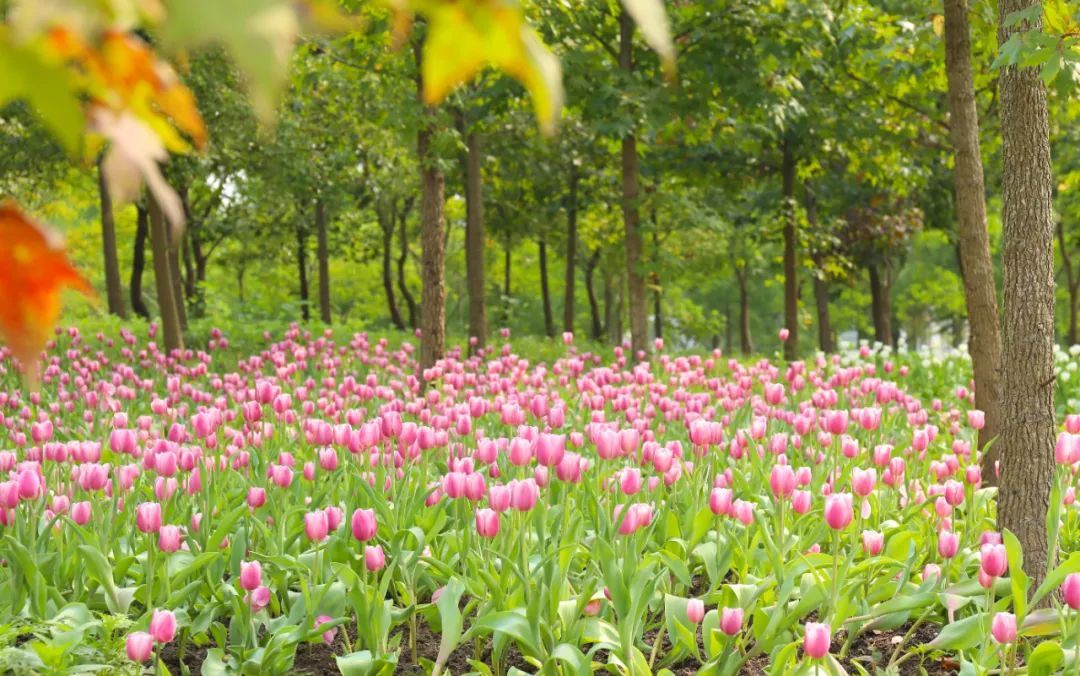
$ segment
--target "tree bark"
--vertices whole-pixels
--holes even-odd
[[[639,174],[639,161],[637,151],[636,137],[632,132],[623,136],[621,145],[622,157],[622,204],[630,321],[632,358],[636,359],[637,353],[648,353],[648,339],[646,281],[640,270],[643,247],[638,200],[640,195]],[[633,69],[633,43],[634,21],[624,9],[620,15],[619,65],[622,70],[629,74]]]
[[[476,338],[476,349],[483,349],[487,339],[487,316],[485,292],[485,228],[482,189],[482,176],[480,139],[475,131],[469,131],[466,136],[465,187],[466,211],[466,269],[469,310],[469,336]]]
[[[658,225],[655,206],[650,217],[653,226],[652,239],[654,269],[650,274],[650,282],[653,293],[653,301],[654,335],[658,340],[663,338],[662,288],[659,272],[659,265],[660,245],[658,235]]]
[[[577,195],[579,176],[577,164],[571,160],[569,170],[569,190],[566,203],[567,219],[566,261],[565,270],[563,318],[563,331],[572,333],[574,329],[575,309],[575,286],[577,247],[577,221],[578,199]]]
[[[1000,73],[1001,129],[1003,144],[1003,209],[1004,321],[1001,435],[998,442],[1001,472],[998,500],[998,524],[1016,534],[1024,553],[1024,568],[1032,581],[1032,589],[1037,588],[1057,553],[1048,554],[1046,521],[1054,472],[1055,420],[1054,395],[1054,312],[1055,294],[1052,209],[1052,176],[1046,91],[1037,67],[1007,66]],[[1041,19],[1005,27],[1008,16],[1035,4],[1032,0],[999,0],[998,46],[1003,45],[1015,30],[1040,29]]]
[[[749,298],[748,287],[748,276],[745,267],[740,267],[736,265],[735,272],[739,290],[740,318],[739,322],[740,328],[740,346],[741,352],[745,355],[750,355],[753,351],[753,344],[751,332]]]
[[[976,407],[984,411],[986,424],[979,432],[978,447],[985,449],[989,441],[998,436],[1000,429],[999,373],[1001,366],[1001,338],[996,289],[986,219],[984,176],[979,139],[979,125],[975,101],[970,49],[967,0],[944,0],[944,30],[950,123],[954,157],[954,177],[960,256],[969,328],[968,350],[973,364]],[[998,454],[992,445],[984,457],[985,469],[991,470]],[[988,481],[993,481],[993,472],[988,470],[985,474]]]
[[[554,337],[555,333],[555,326],[553,314],[549,284],[548,273],[547,247],[544,238],[539,238],[538,243],[541,290],[544,320],[545,330],[545,334],[549,337]]]
[[[892,346],[891,309],[891,282],[887,264],[882,264],[883,272],[877,263],[873,263],[868,266],[871,291],[872,315],[876,341],[884,345]]]
[[[188,325],[187,314],[183,289],[183,281],[181,273],[180,253],[182,233],[170,224],[165,230],[167,253],[167,258],[170,268],[170,276],[177,314],[181,330],[186,330]]]
[[[183,349],[182,327],[176,303],[177,299],[176,289],[177,285],[172,278],[173,268],[170,262],[168,238],[170,225],[166,221],[163,213],[152,193],[148,192],[147,196],[150,226],[149,226],[155,276],[155,283],[166,351],[170,353]]]
[[[395,225],[395,215],[391,210],[390,214],[377,207],[376,211],[382,234],[382,280],[391,320],[396,329],[405,330],[405,325],[395,295],[392,264],[392,256],[393,236]]]
[[[306,241],[306,233],[303,227],[299,225],[295,229],[297,241],[297,259],[299,287],[299,292],[302,318],[304,322],[310,321],[310,298],[307,268]]]
[[[1077,344],[1077,329],[1078,291],[1080,291],[1080,278],[1076,274],[1072,266],[1072,258],[1067,246],[1063,222],[1058,220],[1056,227],[1059,249],[1062,260],[1062,266],[1065,273],[1069,300],[1068,309],[1068,323],[1066,341],[1069,346]]]
[[[147,208],[137,203],[137,219],[132,266],[129,284],[131,305],[134,314],[145,319],[149,319],[149,313],[142,295],[142,281],[145,268],[145,247],[149,234],[149,217]]]
[[[420,222],[421,230],[421,272],[422,284],[420,317],[421,339],[419,367],[422,371],[430,368],[443,357],[445,344],[445,313],[446,291],[444,276],[445,250],[444,189],[444,175],[434,156],[431,145],[436,129],[433,109],[426,108],[424,112],[425,119],[417,133],[417,152],[420,166],[421,200]],[[417,70],[417,99],[422,101],[423,89],[423,80],[420,69],[422,61],[422,44],[418,41],[413,43]]]
[[[813,286],[817,318],[819,349],[826,354],[832,353],[835,349],[830,317],[828,283],[825,274],[822,257],[815,254],[814,261],[816,272],[813,278]],[[808,228],[812,231],[816,231],[818,227],[816,194],[808,183],[804,188],[804,203],[806,211]]]
[[[595,340],[600,340],[603,334],[603,327],[600,313],[599,306],[594,284],[594,274],[599,261],[599,250],[595,250],[586,263],[585,273],[586,289],[589,304],[591,321],[591,337]]]
[[[508,236],[504,245],[504,274],[502,298],[503,314],[503,325],[508,327],[510,322],[512,290],[511,285],[512,261],[512,246],[510,238]]]
[[[117,251],[117,247],[113,207],[101,161],[98,161],[98,182],[100,202],[102,242],[108,309],[110,313],[122,319],[126,317]]]
[[[193,304],[196,299],[197,290],[197,286],[195,270],[193,258],[191,251],[191,245],[192,233],[190,228],[186,228],[180,240],[181,253],[184,272],[183,281],[184,298],[187,303]]]
[[[784,219],[783,237],[784,241],[783,263],[784,275],[784,315],[785,327],[788,331],[788,337],[783,346],[784,358],[790,361],[798,359],[799,349],[798,303],[799,287],[797,265],[797,247],[795,191],[796,165],[792,143],[789,137],[785,137],[782,146],[782,162],[781,166]]]
[[[329,266],[328,228],[325,211],[325,205],[322,199],[318,198],[315,204],[315,216],[317,236],[317,250],[318,264],[320,317],[323,323],[328,325],[332,323],[331,310],[331,294]]]
[[[409,323],[410,328],[414,329],[418,328],[418,309],[415,299],[407,285],[405,270],[409,251],[407,233],[407,219],[412,207],[412,199],[408,199],[405,207],[398,216],[400,240],[400,252],[397,262],[397,276],[399,289],[408,309]]]

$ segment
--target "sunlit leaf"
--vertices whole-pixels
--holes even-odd
[[[101,108],[92,110],[91,118],[95,130],[110,142],[102,166],[110,192],[117,201],[130,202],[137,198],[144,182],[154,195],[167,219],[175,227],[180,227],[184,220],[182,202],[162,176],[159,165],[169,157],[160,137],[147,124],[128,113],[118,113]]]
[[[168,17],[162,28],[163,38],[173,47],[194,47],[212,44],[220,45],[228,51],[244,75],[255,111],[264,122],[272,119],[283,88],[293,46],[300,30],[300,23],[292,3],[281,0],[167,0]]]
[[[43,50],[26,45],[15,45],[8,30],[0,26],[0,108],[12,100],[25,99],[41,117],[43,123],[57,138],[69,153],[75,154],[79,147],[85,123],[83,113],[70,72],[58,61],[48,59]]]
[[[670,77],[675,72],[675,50],[671,35],[669,21],[662,0],[622,0],[622,4],[640,29],[647,43],[660,57],[664,68]]]
[[[456,87],[472,78],[485,67],[490,65],[505,72],[521,82],[530,93],[539,122],[546,131],[552,131],[558,119],[563,101],[560,63],[526,23],[521,7],[507,2],[474,2],[428,2],[416,3],[429,22],[422,67],[425,101],[430,104],[440,102]]]
[[[15,357],[19,359],[31,384],[36,383],[37,375],[36,363],[39,354],[48,340],[60,311],[60,292],[66,287],[76,288],[89,296],[93,294],[91,286],[75,269],[67,258],[60,236],[46,226],[31,221],[12,203],[0,204],[0,284],[0,294],[5,299],[0,305],[0,333]]]

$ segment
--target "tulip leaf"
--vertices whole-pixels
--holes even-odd
[[[1003,540],[1006,550],[1009,568],[1009,575],[1013,606],[1018,623],[1022,623],[1027,612],[1028,592],[1030,584],[1029,579],[1023,569],[1023,555],[1021,546],[1015,535],[1007,529],[1003,533]]]
[[[1045,641],[1036,646],[1027,659],[1028,676],[1047,676],[1057,672],[1062,667],[1065,657],[1064,650],[1056,641]]]
[[[985,639],[986,614],[979,613],[947,625],[942,629],[938,636],[924,646],[929,649],[948,650],[966,650],[979,645]]]
[[[441,621],[441,629],[442,633],[439,652],[436,661],[436,671],[440,670],[457,646],[462,633],[463,620],[459,606],[459,602],[465,590],[464,585],[459,578],[453,577],[447,583],[442,594],[436,603]]]

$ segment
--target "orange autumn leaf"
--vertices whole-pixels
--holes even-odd
[[[0,336],[23,366],[24,371],[32,384],[36,382],[36,362],[48,339],[59,314],[61,290],[66,287],[75,288],[88,295],[94,295],[91,287],[69,262],[60,237],[51,229],[28,219],[12,202],[0,204],[0,327]]]

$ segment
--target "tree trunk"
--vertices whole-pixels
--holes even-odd
[[[724,341],[724,349],[729,350],[733,350],[733,330],[735,324],[730,304],[727,305],[725,312]]]
[[[604,314],[604,328],[610,341],[613,334],[615,321],[615,311],[614,294],[610,271],[603,269],[602,272],[603,292]]]
[[[414,297],[408,288],[405,271],[408,254],[407,223],[408,214],[412,207],[412,199],[406,201],[406,206],[398,216],[399,224],[399,231],[401,243],[399,256],[397,260],[397,270],[398,286],[408,310],[410,328],[414,330],[418,327],[417,305]]]
[[[137,219],[132,266],[129,284],[131,305],[135,315],[145,319],[149,319],[149,313],[142,295],[142,281],[145,268],[145,247],[149,234],[149,217],[147,208],[137,203]]]
[[[186,308],[183,290],[183,281],[181,273],[180,253],[181,241],[183,234],[170,224],[165,230],[167,253],[167,258],[170,268],[170,277],[175,300],[176,312],[181,330],[186,330],[188,325]]]
[[[183,235],[180,239],[180,243],[184,273],[183,282],[184,297],[187,303],[193,304],[196,299],[197,285],[193,257],[191,251],[191,246],[192,232],[190,228],[185,228]]]
[[[751,332],[749,298],[748,287],[748,276],[745,268],[741,268],[736,265],[735,269],[739,290],[740,318],[739,322],[740,326],[740,346],[741,352],[745,355],[750,355],[753,351],[753,344]]]
[[[1062,266],[1065,273],[1069,300],[1068,309],[1068,324],[1066,340],[1068,347],[1077,344],[1077,322],[1078,292],[1080,285],[1080,279],[1078,279],[1072,266],[1072,258],[1067,246],[1064,229],[1063,221],[1058,220],[1056,227],[1059,249],[1062,260]]]
[[[589,303],[591,322],[591,337],[595,340],[600,340],[603,334],[603,327],[596,293],[594,283],[594,274],[599,261],[599,250],[595,250],[586,263],[585,276],[587,297]]]
[[[405,325],[396,300],[394,286],[392,264],[392,256],[393,236],[395,225],[395,215],[392,211],[388,214],[380,209],[376,209],[378,219],[382,233],[382,280],[391,320],[396,329],[405,330]]]
[[[177,285],[172,278],[173,272],[169,254],[168,231],[171,226],[167,223],[163,213],[152,193],[148,191],[147,196],[149,216],[149,225],[157,295],[166,352],[171,353],[176,350],[182,350],[184,346],[175,290]]]
[[[549,337],[554,337],[555,333],[555,328],[549,284],[548,271],[547,248],[545,240],[542,237],[538,242],[541,290],[545,330],[545,334]]]
[[[659,273],[659,265],[657,259],[660,254],[660,246],[657,232],[658,228],[656,212],[654,207],[651,218],[653,227],[652,237],[654,269],[650,274],[650,280],[653,292],[654,314],[654,334],[657,339],[663,339],[662,287]]]
[[[954,155],[954,177],[960,256],[969,328],[968,350],[973,364],[976,407],[984,411],[986,423],[978,438],[979,448],[985,448],[988,442],[998,436],[1000,429],[999,375],[1001,364],[1001,339],[996,288],[986,220],[984,177],[979,140],[979,127],[975,99],[970,50],[967,0],[944,0],[944,32],[951,132]],[[983,461],[987,470],[991,469],[998,453],[992,446]],[[988,481],[993,481],[992,470],[984,473]]]
[[[880,270],[878,264],[872,263],[868,267],[871,288],[872,316],[876,341],[884,345],[892,346],[891,311],[891,294],[889,274],[887,268],[887,264],[883,264],[884,272]]]
[[[421,272],[422,284],[420,322],[421,334],[420,359],[419,364],[421,371],[432,367],[444,355],[445,337],[445,313],[446,291],[444,276],[445,250],[444,189],[444,175],[436,161],[431,147],[436,125],[433,109],[425,108],[424,114],[425,119],[417,134],[417,152],[420,166],[421,200],[420,222],[421,232]],[[422,52],[421,43],[417,41],[413,43],[417,70],[417,99],[422,101],[423,79],[421,74]]]
[[[123,292],[119,266],[113,208],[105,174],[99,159],[98,166],[98,182],[100,202],[102,241],[108,310],[112,314],[122,318],[127,318],[123,298]]]
[[[485,291],[485,227],[483,206],[481,156],[480,139],[475,131],[469,131],[466,136],[467,151],[465,165],[466,231],[465,239],[467,284],[469,308],[469,336],[476,338],[476,349],[483,349],[486,344],[487,334],[487,317]]]
[[[1052,205],[1052,176],[1046,91],[1037,67],[1008,66],[1000,72],[1001,129],[1003,144],[1003,219],[1004,321],[1001,435],[998,441],[1001,471],[998,501],[998,524],[1016,534],[1024,553],[1024,568],[1032,581],[1032,589],[1039,587],[1048,565],[1055,565],[1056,551],[1048,556],[1046,520],[1054,471],[1055,422],[1054,391],[1055,280],[1054,275]],[[1040,29],[1041,19],[1005,27],[1004,22],[1012,14],[1035,4],[1030,0],[999,0],[999,46],[1004,44],[1015,30]]]
[[[577,164],[572,160],[570,164],[569,189],[566,206],[567,214],[567,231],[565,277],[564,285],[563,332],[574,332],[575,306],[575,271],[577,252],[577,218],[578,200],[577,195],[579,175]]]
[[[783,263],[784,275],[784,315],[785,327],[788,331],[788,337],[783,346],[784,357],[789,361],[797,359],[799,352],[798,300],[799,288],[797,265],[796,212],[795,194],[796,162],[790,138],[785,137],[782,146],[782,163],[781,167],[784,219],[783,237],[784,241]]]
[[[511,295],[512,249],[510,237],[507,237],[504,247],[504,275],[502,296],[503,320],[503,326],[509,326],[511,310]]]
[[[646,353],[648,349],[646,282],[640,269],[643,247],[638,200],[640,192],[638,158],[636,140],[634,133],[628,133],[622,137],[622,204],[630,319],[632,359],[636,359],[638,353]],[[633,43],[634,21],[624,9],[620,15],[619,66],[628,75],[633,69]]]
[[[317,198],[315,206],[315,215],[317,235],[317,247],[319,286],[319,297],[320,317],[323,323],[328,325],[332,323],[331,310],[331,294],[329,266],[328,228],[325,211],[325,205],[321,198]]]
[[[309,285],[307,271],[306,244],[306,234],[302,226],[298,225],[295,230],[297,241],[297,260],[300,298],[302,318],[304,322],[310,321],[310,306]]]
[[[832,353],[835,349],[831,324],[829,305],[828,280],[826,280],[822,257],[816,254],[814,261],[816,272],[813,279],[813,286],[817,316],[819,349],[826,354]],[[808,183],[804,187],[807,224],[811,231],[817,231],[817,207],[816,194]]]
[[[192,253],[194,258],[195,270],[195,278],[198,285],[205,285],[209,257],[209,253],[203,253],[202,242],[197,232],[193,230],[191,240]]]

